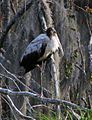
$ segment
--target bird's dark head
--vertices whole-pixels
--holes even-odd
[[[46,33],[48,37],[52,37],[51,36],[56,34],[56,30],[52,27],[48,27],[50,28],[47,28]]]

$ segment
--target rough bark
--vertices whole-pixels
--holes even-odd
[[[10,15],[10,8],[9,10],[10,6],[10,1],[8,0],[4,0],[2,3],[1,7],[2,19],[2,33],[6,28],[7,24],[9,23]],[[10,117],[9,113],[10,115],[10,111],[8,105],[7,106],[6,102],[1,99],[2,112],[1,117],[3,119],[7,119]],[[10,84],[7,82],[7,79],[5,79],[5,83],[2,82],[2,87],[8,88],[6,87]],[[9,42],[9,38],[10,40],[9,36],[9,34],[6,39],[7,41],[5,44],[5,48],[6,46],[6,44],[10,43]],[[7,46],[7,47],[8,47],[9,46]],[[2,56],[2,53],[1,54]]]

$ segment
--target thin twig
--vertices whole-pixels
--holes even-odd
[[[20,91],[21,91],[19,87],[14,79],[10,77],[5,74],[0,73],[0,78],[4,77],[14,82],[14,83],[18,89]],[[30,80],[30,85],[31,83],[34,87],[34,84],[38,90],[39,89],[41,88],[40,84],[38,84],[33,78]],[[43,87],[43,91],[45,95],[49,96],[52,95],[50,91]],[[35,93],[36,93],[36,92],[35,91]]]
[[[22,118],[29,120],[36,120],[30,116],[27,116],[22,113],[20,113],[22,112],[18,110],[14,104],[12,100],[9,96],[8,94],[7,97],[7,98],[13,110],[16,111],[16,115],[17,114]]]
[[[85,70],[82,70],[84,69],[77,64],[75,64],[75,68],[76,66],[83,74],[86,80],[86,74]]]
[[[14,116],[15,120],[19,120],[15,117],[17,116],[15,115],[11,106],[7,100],[2,96],[1,97],[6,103],[9,107]]]
[[[82,97],[81,99],[84,103],[87,108],[87,103],[86,99]]]
[[[77,120],[80,120],[81,116],[76,113],[73,109],[68,107],[69,110]]]
[[[9,77],[6,75],[0,73],[0,77],[4,77],[12,81],[13,81],[14,85],[15,84],[19,91],[21,91],[19,87],[15,81],[15,80],[10,77]]]
[[[17,76],[7,70],[0,62],[0,65],[5,71],[7,73],[11,76],[17,81],[20,83],[22,84],[20,85],[22,85],[32,92],[37,93],[31,89],[20,80],[16,77]]]
[[[41,104],[37,105],[33,105],[32,108],[34,108],[43,107],[48,109],[53,110],[51,107]]]
[[[73,3],[75,7],[83,11],[84,12],[89,14],[86,10],[79,6],[74,3]]]

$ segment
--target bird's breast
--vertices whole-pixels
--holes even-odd
[[[50,43],[49,41],[47,48],[48,46],[48,50],[49,48],[53,53],[58,49],[59,45],[57,40],[55,36],[51,37]]]
[[[48,41],[44,54],[39,60],[40,61],[47,58],[48,56],[54,53],[55,53],[56,49],[57,51],[59,46],[58,43],[54,37],[53,39],[52,39],[49,41]]]

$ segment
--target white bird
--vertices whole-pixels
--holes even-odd
[[[53,55],[59,48],[61,51],[63,57],[64,52],[63,54],[63,51],[62,46],[60,42],[56,32],[54,28],[53,27],[49,27],[46,31],[46,33],[42,34],[41,34],[38,36],[32,41],[30,43],[25,50],[21,58],[20,62],[20,66],[23,66],[25,69],[25,73],[26,73],[33,69],[38,65],[39,65],[43,64],[41,63],[45,61],[50,57],[51,57],[52,53]]]

